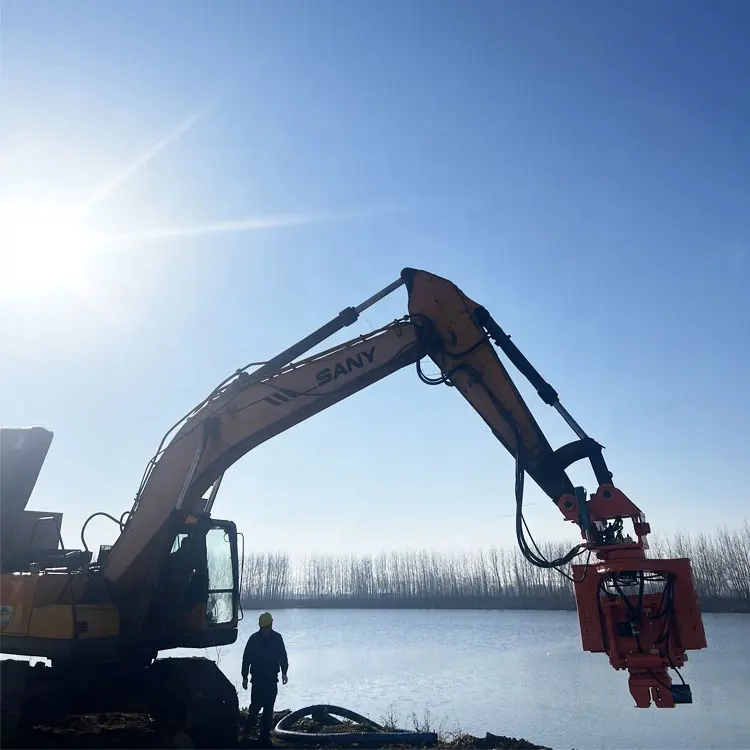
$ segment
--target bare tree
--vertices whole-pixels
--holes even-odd
[[[376,555],[337,554],[316,554],[293,560],[284,552],[250,552],[244,562],[245,577],[242,595],[244,604],[382,606],[458,606],[488,608],[575,608],[572,583],[557,570],[534,567],[522,556],[518,548],[504,549],[493,546],[488,550],[450,554],[427,549],[382,552]],[[746,522],[739,530],[718,529],[714,535],[704,533],[694,536],[679,533],[670,538],[653,537],[648,554],[653,557],[690,557],[696,586],[703,609],[750,611],[750,525]],[[560,542],[539,543],[540,551],[549,559],[561,556],[569,546]],[[569,576],[572,568],[569,563],[561,570]]]

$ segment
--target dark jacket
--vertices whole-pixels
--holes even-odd
[[[273,630],[266,636],[257,631],[250,636],[244,649],[242,667],[242,675],[243,679],[247,677],[249,672],[253,682],[264,681],[271,681],[278,682],[278,674],[280,669],[285,674],[288,669],[288,658],[284,642],[280,633]]]

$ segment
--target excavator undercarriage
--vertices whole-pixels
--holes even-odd
[[[2,747],[24,746],[30,728],[55,726],[69,715],[109,713],[149,714],[156,732],[168,747],[175,736],[187,734],[196,748],[223,748],[235,746],[237,740],[239,709],[236,689],[212,660],[203,657],[159,658],[149,666],[137,663],[79,664],[49,666],[10,659],[0,662],[0,743]]]
[[[449,281],[427,272],[406,268],[400,278],[355,308],[347,308],[330,322],[254,370],[247,367],[233,373],[170,430],[149,463],[131,509],[117,517],[98,511],[118,527],[117,542],[100,548],[95,560],[82,529],[80,550],[65,549],[61,533],[62,514],[25,510],[53,437],[45,428],[1,429],[0,649],[5,654],[51,659],[51,667],[10,660],[2,661],[2,744],[9,747],[22,727],[50,719],[50,712],[148,711],[165,733],[187,732],[197,746],[228,746],[237,726],[237,696],[235,688],[211,660],[155,658],[174,648],[206,648],[235,642],[240,618],[238,534],[233,522],[213,519],[211,511],[225,471],[256,446],[409,365],[415,365],[422,383],[455,387],[515,460],[516,534],[520,550],[531,565],[557,570],[586,553],[586,563],[571,565],[584,650],[606,653],[615,669],[628,670],[630,690],[638,707],[670,707],[693,700],[678,670],[687,660],[686,651],[707,647],[689,560],[654,560],[646,557],[648,526],[640,509],[615,485],[603,455],[603,447],[585,433],[560,402],[556,391],[542,378],[488,312]],[[583,542],[556,560],[545,559],[531,538],[523,516],[523,484],[527,474],[581,532]],[[312,356],[306,353],[357,319],[362,311],[403,285],[408,292],[408,316]],[[553,451],[498,355],[498,348],[531,383],[543,401],[559,413],[578,439]],[[566,469],[579,460],[589,461],[598,485],[591,497],[571,482]],[[437,377],[426,376],[420,363],[427,357],[440,369]],[[682,684],[673,685],[668,670],[675,670]],[[632,523],[634,538],[625,533],[624,522]]]

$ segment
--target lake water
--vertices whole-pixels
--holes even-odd
[[[290,659],[289,684],[280,687],[277,708],[298,708],[315,703],[331,703],[349,708],[378,720],[393,707],[407,729],[411,711],[422,717],[428,708],[433,720],[482,736],[485,732],[522,737],[559,750],[611,749],[750,748],[750,615],[703,615],[709,648],[691,653],[682,674],[692,687],[694,704],[668,709],[635,709],[628,689],[626,673],[612,670],[605,655],[582,652],[575,612],[446,611],[276,610],[275,626],[284,636]],[[242,624],[238,642],[221,650],[218,665],[241,688],[240,666],[245,640],[256,627],[257,613],[249,610]],[[239,691],[241,706],[249,702],[249,692]]]

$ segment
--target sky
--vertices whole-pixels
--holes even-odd
[[[452,280],[489,311],[560,394],[563,404],[602,445],[617,484],[643,509],[657,536],[739,527],[747,516],[750,403],[750,166],[749,7],[743,2],[674,0],[652,3],[453,1],[287,3],[195,0],[3,0],[0,94],[0,301],[0,418],[5,426],[43,425],[56,434],[29,508],[64,511],[65,545],[78,547],[80,526],[91,512],[129,510],[146,464],[167,429],[227,375],[250,361],[267,359],[395,279],[405,265],[426,269]],[[256,448],[228,471],[213,513],[236,521],[250,550],[363,552],[405,547],[455,549],[514,545],[513,461],[467,403],[452,389],[425,386],[409,367]],[[526,517],[536,539],[575,540],[578,533],[529,481]],[[399,289],[334,341],[372,330],[406,313],[406,293]],[[555,413],[526,386],[523,392],[555,447],[574,438]],[[98,518],[87,531],[89,544],[114,541],[114,526]],[[579,466],[572,476],[593,491],[593,476]]]

